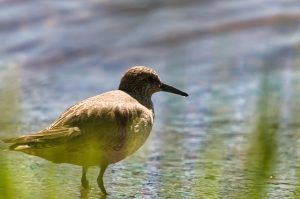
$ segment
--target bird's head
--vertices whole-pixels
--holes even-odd
[[[122,78],[119,86],[119,90],[122,90],[126,92],[144,95],[146,96],[150,96],[155,93],[161,91],[169,92],[172,93],[184,96],[188,96],[188,94],[162,82],[161,81],[157,73],[151,68],[143,66],[134,66],[128,70]]]

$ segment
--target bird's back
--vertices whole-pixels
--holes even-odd
[[[68,109],[56,120],[47,128],[37,133],[19,137],[14,139],[6,140],[8,142],[13,143],[10,148],[14,150],[18,150],[30,154],[42,157],[54,162],[62,162],[80,165],[98,165],[102,162],[110,164],[118,161],[126,157],[136,151],[146,140],[151,130],[153,123],[153,110],[144,106],[131,96],[123,91],[117,90],[92,97],[82,101],[72,106]]]

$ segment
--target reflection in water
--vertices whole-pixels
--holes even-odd
[[[80,198],[83,199],[88,199],[89,197],[89,191],[90,193],[89,189],[86,189],[81,187],[80,190]]]
[[[100,192],[98,192],[99,196],[97,197],[94,196],[92,197],[90,195],[91,190],[89,189],[87,189],[80,187],[80,199],[87,199],[91,198],[105,199],[109,196],[105,195],[104,195]]]
[[[248,192],[250,182],[247,176],[256,172],[251,169],[245,171],[244,163],[251,156],[246,152],[255,123],[260,82],[263,68],[270,67],[271,85],[269,89],[279,111],[280,121],[276,167],[272,179],[268,180],[266,198],[293,198],[294,192],[299,193],[297,186],[298,161],[300,152],[297,147],[299,123],[299,97],[300,89],[299,52],[300,31],[298,22],[300,5],[299,1],[262,0],[228,1],[144,1],[128,0],[111,2],[90,0],[84,1],[11,1],[5,0],[0,3],[1,12],[0,23],[1,46],[0,81],[1,137],[10,137],[31,132],[45,127],[64,110],[70,105],[84,98],[109,90],[117,88],[118,82],[125,69],[132,65],[149,65],[154,67],[166,81],[189,92],[190,97],[181,101],[170,96],[158,94],[154,96],[156,115],[155,127],[146,145],[133,156],[109,169],[104,177],[111,195],[106,198],[191,198],[206,195],[207,199],[220,195],[228,198],[239,197],[239,192]],[[78,190],[81,169],[67,165],[55,165],[43,160],[11,152],[1,152],[0,177],[13,175],[8,190],[0,179],[0,191],[9,190],[18,198],[33,198],[46,194],[49,187],[55,192],[52,197],[69,198],[97,198],[101,197],[95,183],[89,191]],[[6,71],[10,70],[12,65],[20,66],[16,72],[16,76],[7,78]],[[89,178],[97,177],[97,170],[92,168]],[[4,144],[0,142],[0,148],[5,148]]]

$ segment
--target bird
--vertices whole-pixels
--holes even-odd
[[[27,154],[40,157],[55,163],[67,163],[80,166],[82,167],[81,185],[84,189],[89,189],[89,182],[86,176],[89,167],[94,166],[98,166],[100,170],[97,180],[98,187],[104,195],[108,194],[104,185],[103,178],[105,171],[109,165],[118,162],[132,154],[140,148],[146,141],[152,129],[154,118],[154,110],[151,96],[159,91],[163,91],[187,97],[188,94],[176,88],[162,82],[159,76],[155,70],[146,66],[135,66],[128,69],[121,79],[118,89],[100,94],[83,100],[66,109],[55,121],[46,128],[34,133],[13,138],[3,139],[4,143],[10,143],[9,148],[10,150],[23,152]]]

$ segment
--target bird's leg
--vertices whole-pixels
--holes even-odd
[[[86,175],[88,168],[87,166],[83,166],[82,168],[82,172],[81,183],[82,187],[86,188],[87,190],[89,187],[89,183],[86,177]]]
[[[106,189],[105,189],[103,181],[103,176],[108,165],[106,164],[102,164],[100,167],[100,171],[98,177],[97,176],[97,181],[98,185],[101,190],[103,194],[107,195]]]

